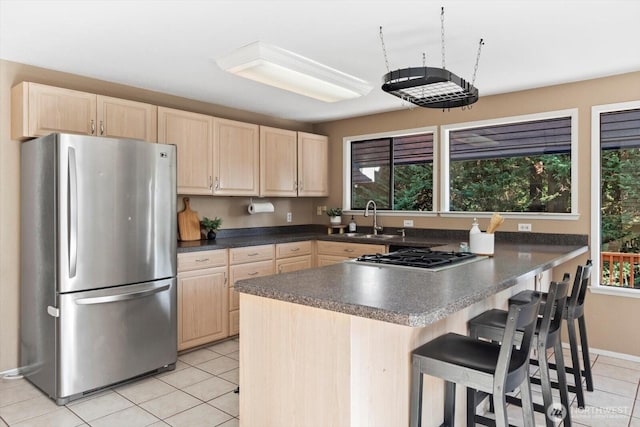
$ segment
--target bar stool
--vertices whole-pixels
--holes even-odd
[[[560,336],[561,324],[565,308],[569,283],[569,274],[565,274],[563,282],[551,282],[546,298],[547,304],[539,306],[543,316],[537,319],[535,332],[536,344],[540,369],[540,376],[543,398],[543,406],[534,403],[534,410],[545,414],[546,423],[547,427],[554,427],[556,421],[565,420],[565,425],[571,425],[569,410],[569,401]],[[501,340],[505,330],[508,312],[504,310],[493,309],[485,312],[469,321],[470,336],[474,338],[484,338],[497,342]],[[561,402],[564,408],[559,412],[553,408],[552,386],[546,354],[546,350],[553,347],[556,363],[559,368],[558,375]],[[467,399],[468,408],[475,414],[476,402],[476,393],[468,388]],[[511,298],[510,302],[529,298],[533,291],[524,291]],[[508,396],[506,401],[520,405],[520,399]],[[522,334],[517,334],[516,341],[520,338]],[[554,301],[550,305],[548,301]]]
[[[576,394],[578,407],[585,408],[584,392],[582,386],[582,376],[586,381],[586,387],[587,391],[594,391],[589,352],[586,324],[584,316],[584,303],[590,279],[592,266],[592,261],[588,260],[584,266],[578,266],[574,279],[573,286],[564,311],[563,316],[567,324],[569,343],[572,363],[572,367],[565,367],[566,372],[573,375],[575,385],[568,385],[569,391]],[[580,343],[584,370],[580,366],[580,358],[578,352],[578,343],[577,332],[580,334]],[[558,370],[555,364],[549,364],[550,369]],[[543,305],[546,298],[546,294],[542,293],[542,300]],[[575,323],[576,319],[578,322],[578,330],[576,332]],[[553,386],[557,388],[557,383],[552,383]]]
[[[534,292],[528,301],[515,301],[510,303],[507,322],[501,345],[453,333],[444,334],[412,351],[411,395],[410,393],[410,427],[421,427],[423,374],[439,377],[445,380],[445,396],[444,425],[453,427],[455,410],[455,386],[459,384],[493,395],[496,406],[496,426],[508,426],[505,395],[520,386],[525,427],[534,426],[533,411],[529,378],[529,355],[535,328],[540,299],[540,295]],[[514,347],[517,330],[523,331],[520,347]],[[469,416],[467,412],[467,423],[469,426]]]

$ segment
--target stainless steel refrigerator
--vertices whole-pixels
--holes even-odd
[[[26,378],[60,404],[108,386],[159,370],[173,369],[177,360],[176,317],[176,146],[139,141],[61,134],[51,135],[21,143],[21,346],[21,367]]]

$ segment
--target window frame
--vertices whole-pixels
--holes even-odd
[[[579,156],[578,137],[578,108],[568,109],[491,119],[469,122],[440,125],[441,149],[442,154],[440,160],[442,171],[440,175],[440,198],[439,203],[440,209],[439,214],[443,217],[490,217],[492,212],[450,211],[450,132],[469,129],[478,127],[521,123],[524,122],[567,117],[571,118],[571,213],[530,212],[505,212],[501,214],[507,218],[534,219],[541,219],[541,215],[544,219],[575,220],[579,219],[578,202],[579,186],[578,179],[578,160]]]
[[[378,216],[436,216],[439,197],[438,191],[439,185],[439,142],[438,126],[428,126],[403,130],[399,130],[377,133],[343,137],[343,197],[342,206],[346,215],[352,215],[361,213],[363,211],[351,209],[351,143],[366,140],[371,140],[385,138],[395,138],[420,134],[431,133],[433,137],[433,174],[432,178],[433,186],[433,203],[432,210],[428,211],[386,210],[378,210]]]
[[[592,293],[635,298],[640,298],[640,290],[608,286],[600,284],[601,270],[600,262],[601,258],[601,233],[600,220],[601,198],[600,189],[601,181],[600,176],[601,172],[600,133],[600,124],[601,114],[632,109],[640,109],[640,100],[627,102],[591,106],[591,193],[591,201],[590,205],[591,211],[591,224],[590,235],[591,247],[590,254],[593,264],[589,289]]]

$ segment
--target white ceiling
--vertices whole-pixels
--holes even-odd
[[[379,35],[379,26],[383,28],[391,69],[422,65],[422,52],[427,52],[427,66],[441,67],[440,35],[440,7],[445,6],[446,68],[471,81],[479,38],[485,39],[475,84],[482,96],[640,70],[640,0],[506,0],[500,1],[424,0],[420,1],[308,0],[271,1],[139,0],[0,0],[0,58],[81,75],[288,119],[317,122],[405,108],[401,101],[380,89],[381,77],[386,71]],[[325,103],[224,73],[214,60],[257,39],[287,49],[370,82],[375,88],[362,98],[334,103]]]

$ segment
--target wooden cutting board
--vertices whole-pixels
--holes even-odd
[[[178,224],[180,240],[187,241],[200,240],[200,223],[196,212],[191,210],[188,196],[183,199],[185,207],[184,210],[178,213]]]

